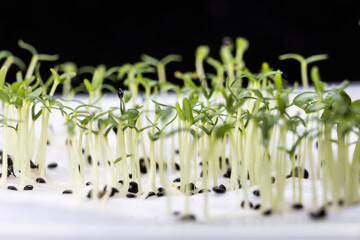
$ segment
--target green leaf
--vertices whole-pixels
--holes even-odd
[[[179,101],[178,103],[177,101],[175,107],[178,115],[182,121],[186,121],[185,115],[184,114],[181,108],[180,107]]]
[[[204,60],[208,55],[210,51],[210,48],[208,46],[204,45],[200,45],[196,50],[195,57],[196,55],[196,61],[202,61],[200,62],[204,61]]]
[[[37,55],[37,52],[35,48],[31,45],[27,43],[26,43],[21,39],[19,39],[18,44],[21,48],[28,50],[30,52],[31,52],[32,55]]]
[[[245,38],[239,37],[236,40],[236,57],[237,61],[241,61],[243,57],[244,52],[248,49],[249,45],[249,43]]]
[[[116,164],[122,160],[122,157],[117,158],[115,161],[114,159],[114,164]],[[133,155],[131,154],[126,154],[126,158],[130,157]]]
[[[4,87],[6,74],[7,72],[7,66],[6,68],[5,66],[1,68],[0,73],[0,89],[3,89]]]
[[[182,59],[183,58],[179,55],[173,54],[171,54],[167,56],[162,59],[161,60],[162,64],[165,65],[166,65],[171,62],[180,62]]]
[[[289,54],[284,54],[279,56],[279,59],[282,60],[292,59],[296,60],[300,62],[304,62],[305,61],[304,57],[298,54],[291,53]]]
[[[326,60],[328,59],[328,55],[326,54],[321,54],[317,55],[311,56],[305,59],[307,64],[309,64],[317,61]]]
[[[34,91],[30,93],[27,97],[28,98],[33,99],[39,97],[42,93],[42,88],[40,88],[42,87],[38,88]]]
[[[127,103],[129,102],[132,96],[132,93],[130,91],[126,90],[124,90],[123,93],[124,98],[124,102]]]
[[[192,112],[192,108],[189,100],[186,96],[183,100],[183,109],[186,120],[191,124],[195,123],[194,122],[193,114]]]
[[[319,101],[321,101],[321,100],[318,94],[314,92],[303,92],[296,96],[293,101],[294,105],[295,105],[302,109],[307,113],[311,113],[316,112],[324,108],[325,106],[325,104]]]
[[[276,90],[278,94],[281,94],[283,86],[282,83],[281,73],[276,73],[275,78],[275,84]]]
[[[10,103],[10,97],[7,95],[9,94],[7,94],[2,91],[0,93],[0,100],[4,103]]]
[[[89,93],[93,93],[94,91],[94,90],[89,80],[88,79],[84,79],[84,84],[86,88]]]
[[[60,83],[60,77],[58,73],[52,68],[50,70],[54,79],[54,81]]]
[[[158,65],[160,61],[157,59],[148,55],[144,54],[142,54],[140,58],[141,58],[141,60],[149,64],[149,65],[156,66]]]
[[[322,82],[320,77],[319,70],[317,66],[313,66],[311,70],[311,78],[314,84],[315,89],[317,93],[322,95],[326,86],[326,84]]]

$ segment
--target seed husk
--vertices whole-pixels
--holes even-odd
[[[245,207],[245,203],[244,199],[241,203],[241,207],[244,208]],[[253,204],[249,201],[249,207],[252,208],[253,208]]]
[[[93,184],[90,182],[86,182],[86,186],[89,186]]]
[[[198,191],[199,194],[207,192],[211,192],[211,190],[209,189],[202,189]]]
[[[292,208],[295,210],[299,210],[303,209],[303,205],[300,203],[296,203],[292,205]]]
[[[31,159],[30,161],[30,168],[33,169],[37,169],[38,168],[38,164],[37,166]]]
[[[156,196],[156,194],[155,193],[151,191],[152,192],[149,192],[145,199],[150,198],[148,197]]]
[[[72,194],[74,192],[71,190],[65,190],[61,193],[64,194]]]
[[[7,186],[8,190],[12,190],[17,191],[17,188],[14,186],[8,186],[8,188]]]
[[[42,183],[42,184],[47,182],[42,178],[38,177],[40,178],[36,178],[36,182],[38,183]]]
[[[190,222],[195,221],[196,221],[196,217],[192,214],[188,214],[183,216],[179,219],[182,221],[192,221]]]
[[[177,163],[175,163],[175,169],[178,171],[180,171],[180,165]]]
[[[261,206],[260,204],[257,204],[253,206],[254,211],[255,210],[259,210]]]
[[[255,196],[260,197],[260,190],[254,190],[253,193]]]
[[[323,207],[318,210],[314,212],[312,212],[310,213],[310,217],[314,220],[319,220],[325,218],[327,214],[326,211],[327,210]]]
[[[223,187],[222,183],[220,186],[214,186],[212,189],[215,193],[222,194],[226,192],[226,189],[224,185]]]
[[[293,177],[300,178],[308,179],[309,178],[309,174],[307,170],[297,166],[298,167],[296,167],[291,171],[289,175],[287,175],[287,178]]]
[[[136,198],[136,195],[132,193],[128,193],[126,194],[127,198]]]
[[[227,172],[222,176],[226,178],[231,178],[231,169],[229,168],[228,167]]]
[[[263,212],[264,217],[265,216],[270,216],[272,214],[272,210],[270,209],[269,209]]]
[[[180,177],[173,180],[174,183],[179,182],[180,182]]]
[[[53,169],[57,167],[58,165],[58,164],[54,162],[55,163],[52,163],[48,164],[48,168],[51,169]]]
[[[33,186],[31,185],[28,185],[24,186],[23,190],[30,191],[28,190],[33,190]]]

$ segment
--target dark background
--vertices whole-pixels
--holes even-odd
[[[197,46],[203,43],[210,46],[212,56],[217,57],[223,37],[229,36],[234,39],[238,36],[246,37],[251,45],[245,56],[247,66],[253,71],[259,71],[262,61],[268,61],[273,68],[283,70],[290,81],[300,81],[299,63],[292,61],[279,62],[278,55],[292,52],[307,56],[323,53],[329,54],[329,60],[319,63],[320,71],[324,81],[360,80],[360,1],[343,0],[321,1],[261,1],[257,0],[247,1],[226,0],[180,1],[169,1],[165,2],[155,1],[117,1],[116,6],[113,2],[101,1],[95,2],[85,1],[1,1],[0,40],[0,49],[11,51],[28,63],[31,55],[17,46],[17,40],[21,38],[35,46],[40,53],[59,53],[61,57],[58,62],[73,61],[79,66],[105,64],[109,67],[123,64],[127,62],[133,63],[139,60],[139,56],[143,53],[159,58],[171,53],[183,55],[183,62],[170,65],[168,70],[170,79],[174,70],[190,71],[194,69],[194,53]]]

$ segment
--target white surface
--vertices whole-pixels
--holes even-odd
[[[274,214],[268,217],[263,217],[259,212],[252,210],[244,210],[239,207],[239,203],[242,197],[231,192],[221,195],[210,193],[209,204],[210,219],[203,218],[203,195],[199,194],[191,197],[191,212],[196,215],[198,221],[185,223],[178,221],[176,217],[168,215],[166,198],[150,198],[146,200],[142,197],[131,199],[118,196],[96,205],[85,197],[91,187],[85,187],[78,197],[61,194],[63,190],[70,189],[70,178],[67,166],[67,155],[65,145],[65,135],[59,114],[51,117],[54,130],[50,139],[51,144],[48,148],[47,163],[58,162],[59,166],[55,169],[47,169],[48,184],[38,184],[29,178],[27,183],[34,185],[34,191],[10,191],[6,189],[0,189],[0,239],[19,238],[33,239],[64,238],[100,239],[107,238],[134,238],[139,239],[151,237],[156,238],[185,238],[189,239],[198,238],[215,239],[220,238],[249,239],[265,237],[271,237],[275,238],[286,237],[301,239],[305,237],[334,239],[345,238],[360,239],[360,204],[349,208],[329,209],[327,218],[319,221],[312,221],[308,215],[309,209],[297,212],[291,211],[284,214]],[[172,211],[182,211],[184,207],[184,196],[176,195],[171,198]],[[303,180],[304,188],[304,203],[306,208],[311,197],[309,180]],[[102,107],[117,106],[117,99],[113,95],[103,98]],[[354,98],[360,95],[360,85],[355,85],[346,91]],[[285,194],[287,202],[291,202],[291,184],[288,184]],[[10,178],[7,185],[18,185],[18,179]],[[178,175],[170,173],[169,180],[174,179]],[[221,179],[220,183],[228,183],[229,179]]]

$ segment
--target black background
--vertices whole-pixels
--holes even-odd
[[[194,53],[197,46],[203,43],[210,46],[212,56],[217,57],[223,37],[228,36],[234,39],[238,36],[246,37],[251,45],[245,56],[247,66],[254,72],[259,70],[263,61],[268,61],[273,68],[283,70],[290,81],[300,81],[299,63],[292,61],[280,62],[277,57],[282,54],[292,52],[307,56],[322,53],[330,54],[329,60],[319,63],[320,71],[324,81],[360,80],[360,1],[341,0],[325,1],[261,1],[257,0],[249,1],[221,0],[187,1],[120,1],[114,2],[100,1],[96,2],[84,1],[6,1],[1,0],[0,49],[11,51],[28,63],[31,55],[17,46],[17,40],[21,38],[35,46],[40,53],[59,53],[61,57],[58,62],[73,61],[79,66],[105,64],[109,67],[139,61],[139,56],[143,53],[159,58],[171,53],[183,55],[183,63],[172,63],[168,70],[170,79],[174,70],[190,71],[194,69]]]

